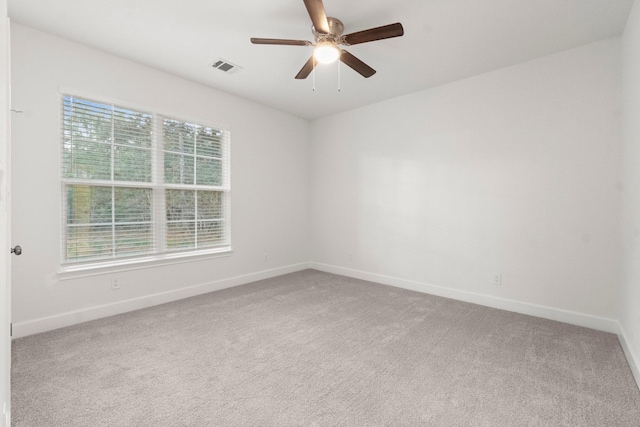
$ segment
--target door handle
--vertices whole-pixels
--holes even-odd
[[[17,245],[13,248],[11,248],[11,253],[15,253],[15,255],[20,255],[22,254],[22,250],[21,246]]]

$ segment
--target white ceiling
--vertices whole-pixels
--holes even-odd
[[[454,81],[595,41],[621,35],[634,0],[324,0],[326,14],[344,21],[345,34],[401,21],[405,31],[405,36],[352,46],[346,49],[376,70],[377,74],[367,80],[343,64],[340,69],[341,89],[338,93],[338,68],[336,64],[317,66],[314,92],[312,74],[305,80],[294,80],[295,76],[311,54],[311,47],[256,45],[250,44],[250,37],[312,40],[310,19],[302,0],[55,0],[9,0],[9,15],[12,20],[215,88],[308,119],[314,119]],[[243,67],[241,71],[230,75],[209,67],[219,57]]]

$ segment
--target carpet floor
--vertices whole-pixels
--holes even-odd
[[[14,340],[12,359],[12,426],[426,426],[640,426],[640,394],[616,335],[311,270],[291,274]]]

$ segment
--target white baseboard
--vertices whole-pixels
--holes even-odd
[[[383,275],[331,265],[314,262],[310,262],[308,267],[318,270],[406,289],[462,301],[518,313],[608,332],[618,334],[619,328],[617,320],[589,315],[565,310],[533,304],[455,289]]]
[[[624,327],[620,323],[618,337],[630,367],[639,389],[640,389],[640,354],[636,353],[630,345],[630,341]]]
[[[13,339],[48,331],[88,321],[106,317],[170,302],[219,290],[291,273],[309,268],[308,263],[301,263],[273,269],[266,270],[200,284],[174,290],[145,296],[109,304],[101,305],[22,322],[13,323]]]

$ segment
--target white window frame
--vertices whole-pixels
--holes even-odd
[[[90,180],[63,177],[62,155],[60,161],[61,172],[60,177],[62,211],[61,226],[60,265],[58,276],[61,280],[119,272],[194,261],[203,259],[223,257],[232,255],[231,240],[231,230],[230,145],[231,133],[229,128],[207,124],[202,120],[192,120],[157,112],[150,108],[126,105],[126,103],[109,100],[101,100],[102,97],[78,95],[70,91],[60,92],[59,105],[63,104],[66,96],[108,105],[140,111],[153,115],[154,126],[152,151],[151,182],[131,182]],[[67,261],[66,259],[67,195],[65,187],[71,184],[98,186],[103,185],[114,187],[149,188],[153,195],[152,212],[153,234],[157,251],[149,254],[82,261]],[[175,120],[219,130],[224,133],[222,146],[223,182],[220,186],[189,184],[180,184],[164,183],[164,145],[162,140],[163,128],[163,119]],[[165,191],[168,189],[219,191],[223,193],[223,214],[226,242],[218,246],[202,248],[195,248],[171,250],[166,248],[166,218]],[[61,111],[61,121],[63,116]]]

